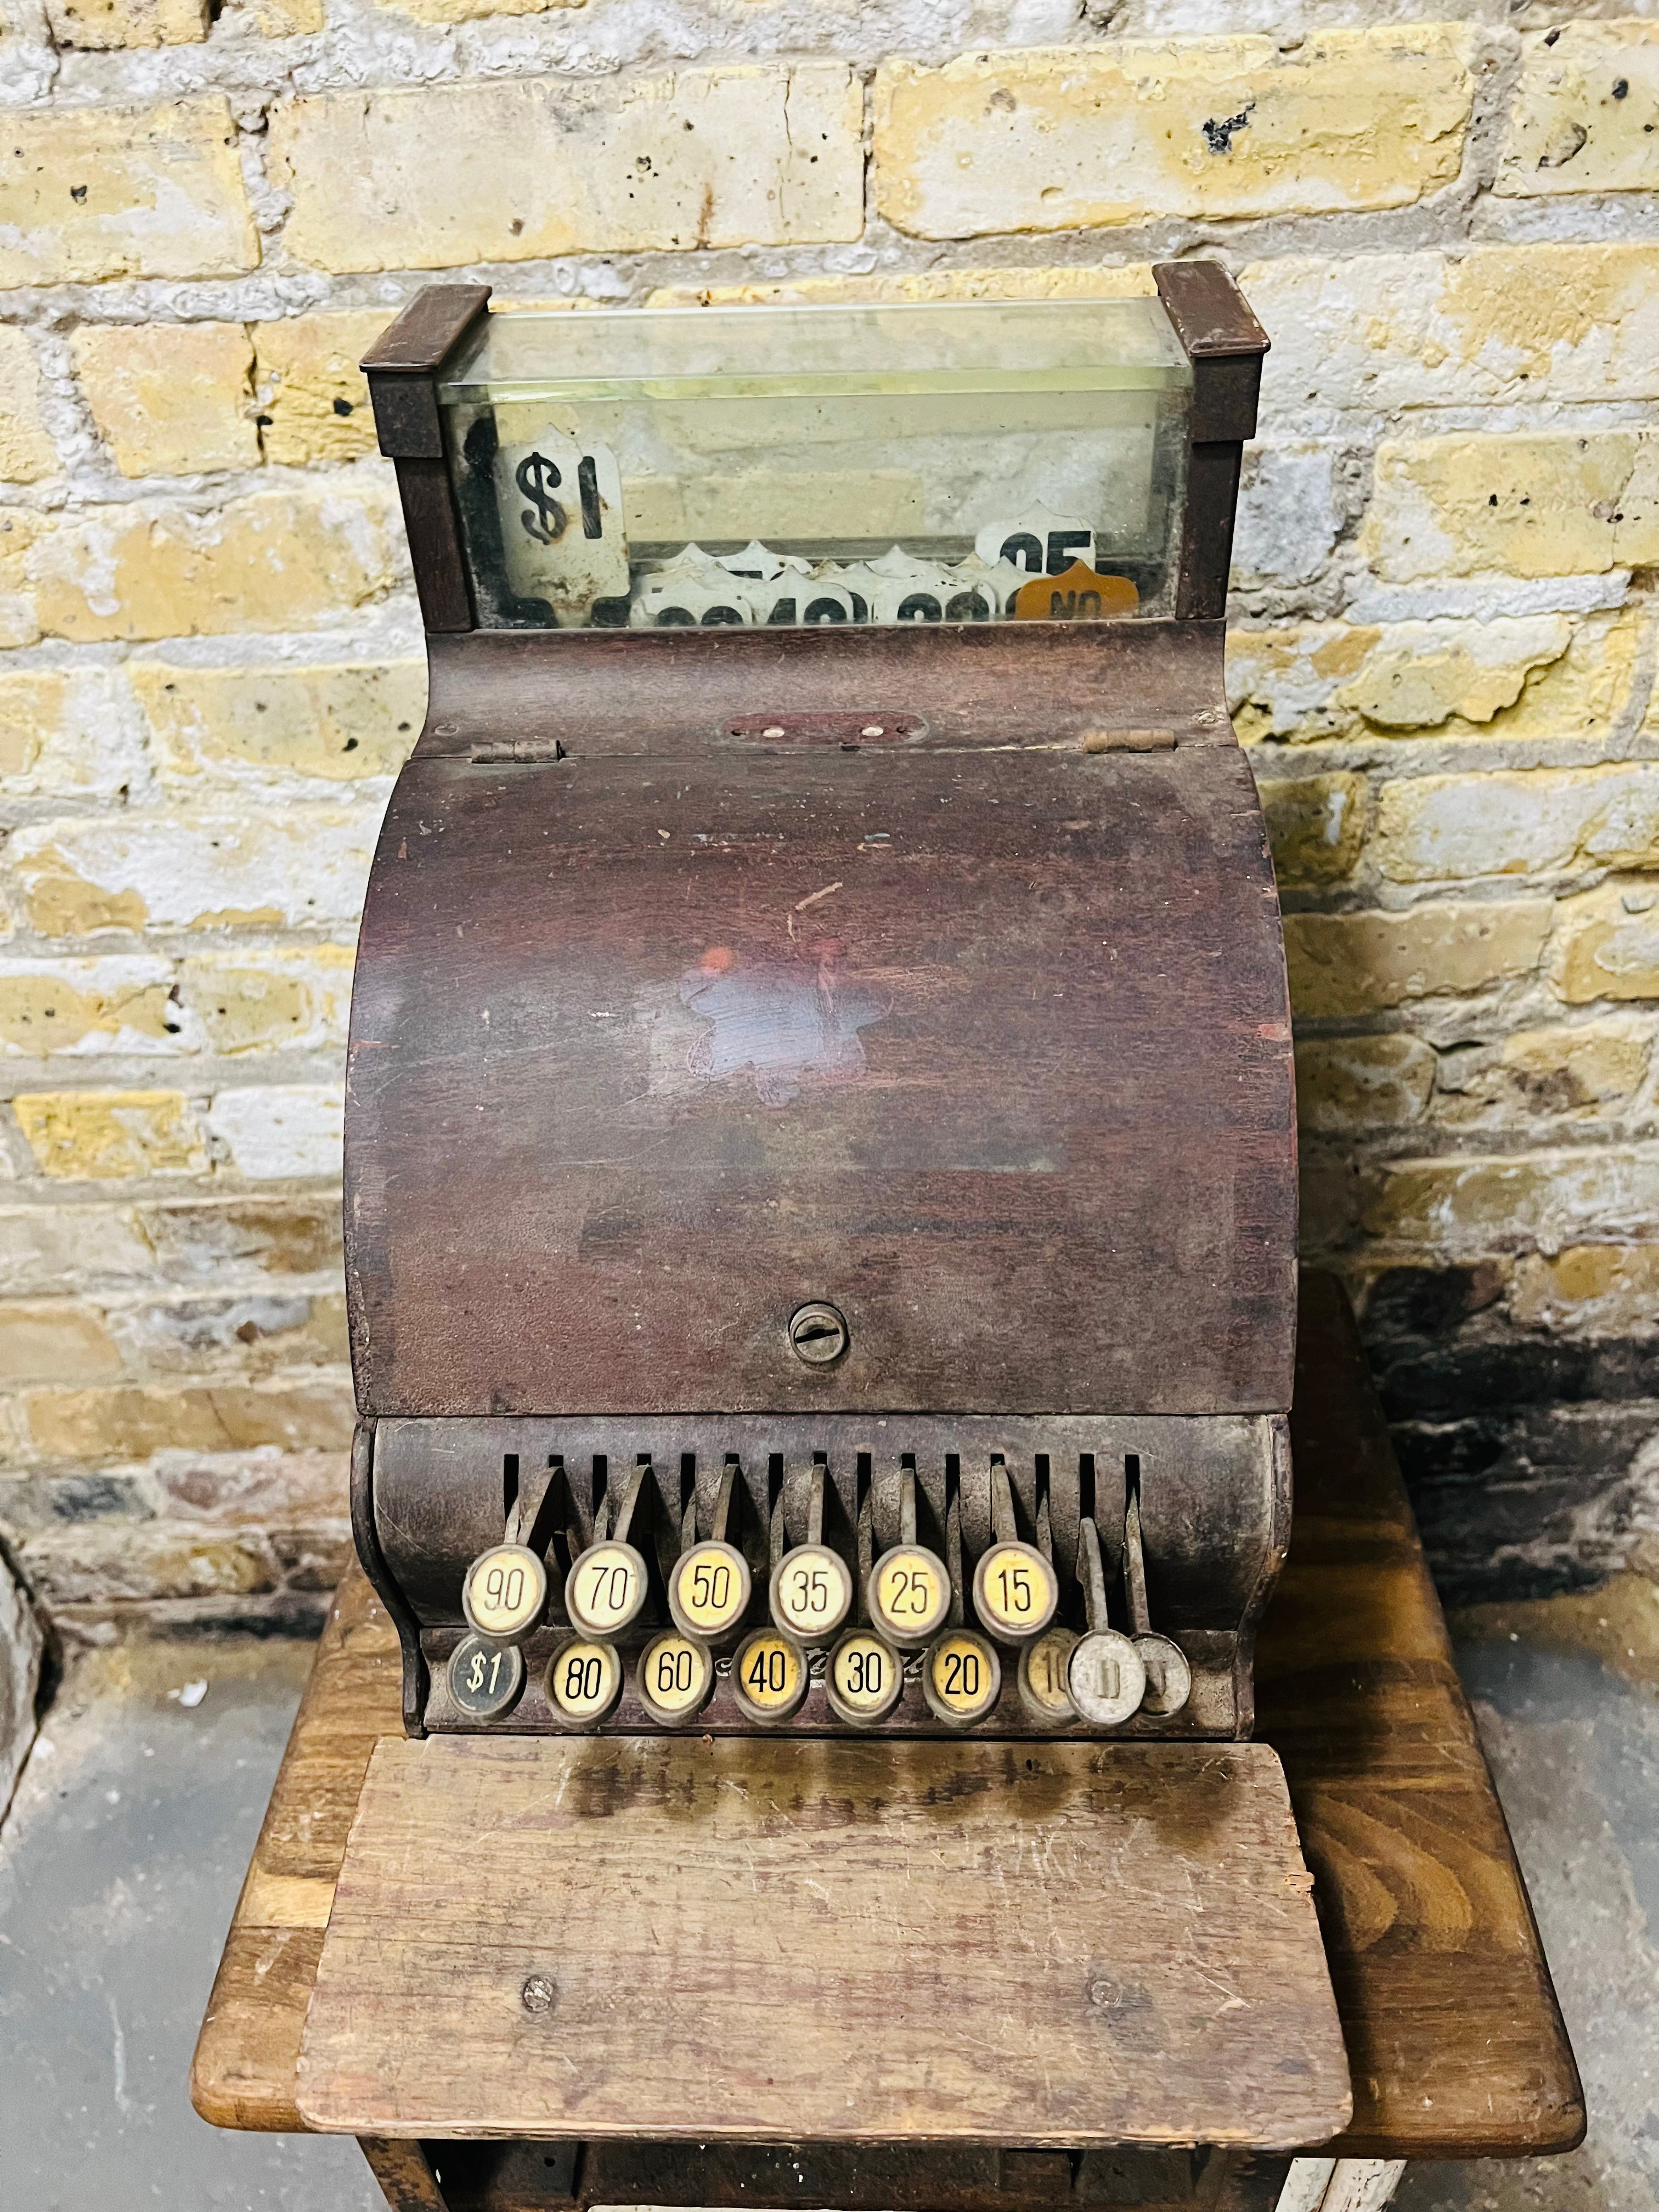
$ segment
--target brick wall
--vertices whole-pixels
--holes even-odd
[[[1659,8],[1285,0],[9,0],[0,73],[0,782],[9,832],[0,856],[0,1530],[64,1624],[100,1634],[140,1607],[204,1618],[306,1618],[341,1564],[349,1403],[336,1222],[341,1054],[354,922],[379,810],[422,710],[417,626],[398,526],[353,362],[427,270],[482,274],[514,299],[908,296],[1145,289],[1152,258],[1198,252],[1227,258],[1274,337],[1238,550],[1231,682],[1275,832],[1299,1018],[1308,1246],[1354,1282],[1441,1570],[1457,1590],[1549,1587],[1627,1558],[1659,1523],[1659,1389],[1652,1358],[1659,1222],[1651,1053],[1659,964],[1659,734],[1648,574],[1659,552]]]

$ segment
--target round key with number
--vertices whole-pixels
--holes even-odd
[[[624,1674],[620,1657],[613,1644],[579,1639],[563,1644],[549,1662],[544,1680],[549,1703],[563,1719],[575,1726],[595,1726],[609,1715],[620,1698]]]
[[[1018,1681],[1022,1703],[1036,1720],[1045,1725],[1060,1727],[1077,1718],[1068,1685],[1069,1662],[1078,1638],[1076,1632],[1063,1626],[1052,1626],[1020,1652]]]
[[[1184,1652],[1173,1640],[1153,1631],[1135,1634],[1132,1639],[1142,1662],[1146,1682],[1142,1710],[1158,1717],[1170,1717],[1183,1710],[1189,1699],[1192,1687],[1191,1666]]]
[[[951,1605],[950,1579],[943,1561],[932,1551],[918,1544],[902,1542],[884,1552],[876,1563],[870,1580],[869,1607],[873,1624],[884,1636],[902,1650],[927,1644],[945,1624]]]
[[[714,1680],[714,1661],[706,1644],[671,1631],[656,1637],[643,1650],[639,1662],[635,1683],[641,1700],[648,1714],[661,1724],[671,1727],[684,1725],[697,1718],[711,1694]]]
[[[1097,1727],[1117,1727],[1128,1719],[1140,1708],[1146,1680],[1143,1661],[1130,1638],[1109,1628],[1091,1630],[1079,1639],[1067,1664],[1067,1688],[1080,1717]]]
[[[789,1718],[801,1704],[808,1686],[808,1673],[804,1653],[793,1639],[775,1629],[760,1629],[746,1637],[733,1656],[731,1678],[734,1696],[741,1711],[749,1717],[764,1723],[779,1723]]]
[[[935,1716],[952,1727],[969,1727],[986,1717],[996,1705],[1001,1687],[1000,1664],[995,1649],[987,1638],[974,1630],[953,1629],[939,1638],[927,1651],[923,1662],[922,1680],[925,1698]]]
[[[583,1637],[598,1642],[617,1636],[636,1619],[647,1601],[647,1580],[645,1560],[633,1544],[610,1539],[589,1546],[573,1563],[565,1587],[565,1607],[573,1626]]]
[[[453,1702],[470,1721],[489,1722],[501,1718],[516,1703],[526,1679],[524,1661],[518,1646],[495,1644],[475,1633],[468,1633],[455,1648],[447,1664],[447,1685]]]
[[[548,1595],[548,1578],[544,1563],[532,1551],[520,1545],[504,1543],[485,1551],[471,1564],[463,1588],[462,1610],[470,1628],[495,1643],[515,1644],[531,1634],[543,1618]]]
[[[1051,1562],[1036,1547],[1017,1540],[996,1540],[981,1558],[974,1576],[973,1592],[975,1613],[988,1632],[1000,1643],[1018,1646],[1035,1641],[1051,1624],[1059,1603],[1059,1583]]]
[[[669,1607],[675,1624],[684,1634],[717,1644],[735,1631],[748,1607],[752,1592],[752,1577],[748,1563],[740,1552],[726,1542],[709,1540],[696,1543],[677,1560],[668,1579]]]
[[[836,1551],[821,1543],[807,1543],[792,1547],[777,1564],[771,1578],[769,1597],[771,1615],[777,1626],[806,1649],[818,1649],[830,1642],[843,1625],[852,1607],[854,1589],[851,1571]]]
[[[1142,1710],[1159,1717],[1170,1717],[1185,1708],[1192,1692],[1192,1671],[1185,1653],[1172,1639],[1151,1629],[1144,1548],[1139,1474],[1125,1510],[1125,1582],[1132,1639],[1142,1660],[1146,1682]]]
[[[829,1704],[839,1717],[854,1726],[873,1725],[885,1717],[898,1702],[902,1692],[902,1661],[898,1652],[881,1638],[867,1630],[855,1630],[841,1638],[831,1656],[824,1685]]]

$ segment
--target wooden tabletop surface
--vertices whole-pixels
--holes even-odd
[[[1301,1830],[1352,2069],[1354,2119],[1333,2147],[1351,2156],[1437,2157],[1553,2152],[1573,2147],[1584,2131],[1583,2095],[1529,1907],[1346,1301],[1330,1278],[1304,1278],[1293,1435],[1297,1491],[1292,1555],[1263,1629],[1258,1659],[1258,1734],[1280,1753]],[[228,1936],[196,2053],[191,2094],[203,2118],[227,2128],[301,2130],[295,2090],[301,2036],[347,1838],[375,1741],[401,1735],[398,1640],[366,1581],[354,1567],[337,1594]]]

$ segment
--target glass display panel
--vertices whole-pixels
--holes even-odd
[[[479,625],[488,628],[672,628],[1104,619],[1171,611],[1192,373],[1159,301],[1135,300],[877,307],[492,313],[446,367],[438,387]]]

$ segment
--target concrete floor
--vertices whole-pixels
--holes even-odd
[[[134,1644],[81,1658],[59,1690],[0,1837],[0,2205],[8,2212],[381,2212],[382,2203],[353,2144],[321,2139],[222,2135],[198,2121],[186,2100],[187,2065],[215,1965],[308,1662],[304,1646],[252,1640]],[[1587,2087],[1592,2124],[1586,2146],[1567,2159],[1412,2168],[1397,2201],[1403,2212],[1651,2212],[1659,2201],[1659,1589],[1628,1576],[1595,1595],[1464,1615],[1459,1655],[1526,1870]]]

